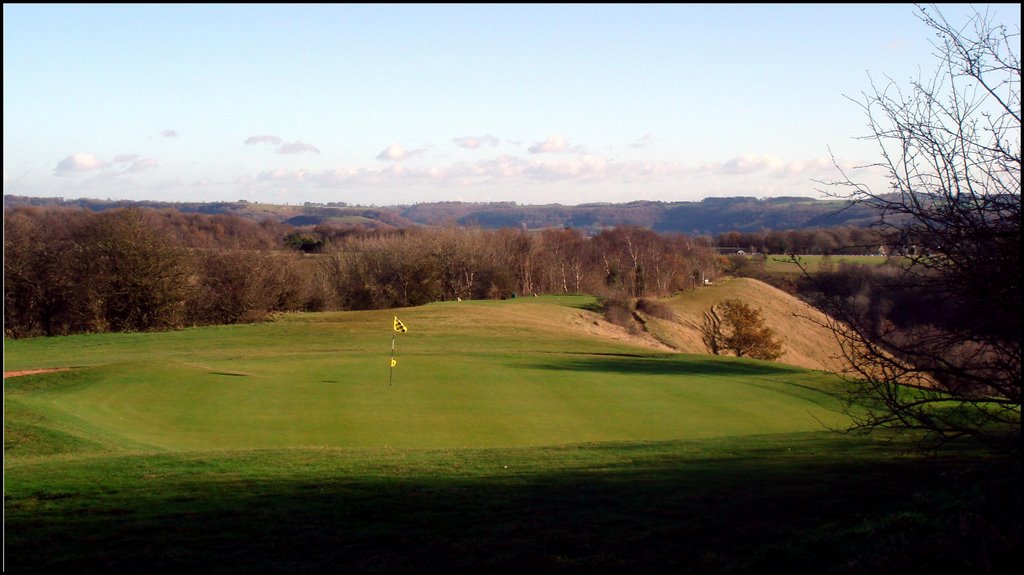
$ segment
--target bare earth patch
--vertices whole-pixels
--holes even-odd
[[[44,369],[38,369],[14,371],[5,371],[3,376],[4,380],[11,377],[15,377],[40,373],[45,373],[70,370],[72,368],[48,368]]]

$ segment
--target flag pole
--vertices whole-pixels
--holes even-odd
[[[395,344],[397,333],[403,333],[407,331],[406,327],[395,315],[393,326],[393,334],[391,356],[389,376],[389,386],[391,386],[393,375],[393,369],[397,363],[394,358]]]
[[[393,370],[395,363],[394,357],[395,351],[395,342],[397,333],[393,333],[392,343],[391,350],[391,357],[389,373],[389,386],[392,386]]]

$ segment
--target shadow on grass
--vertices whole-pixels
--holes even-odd
[[[627,355],[596,354],[582,358],[557,359],[534,362],[529,365],[533,368],[563,371],[585,371],[639,375],[692,375],[715,376],[766,376],[806,372],[806,369],[774,363],[734,358],[692,356],[678,356],[659,358]]]
[[[221,468],[205,457],[119,462],[120,474],[145,478],[113,489],[25,488],[5,496],[6,566],[13,571],[183,569],[219,571],[513,569],[671,569],[696,571],[771,568],[827,570],[885,570],[931,564],[976,570],[982,561],[997,570],[1019,563],[1019,462],[980,460],[967,457],[932,459],[897,457],[861,443],[783,440],[725,452],[692,450],[684,444],[612,445],[550,449],[540,456],[525,450],[485,450],[439,453],[422,469],[401,454],[357,468],[346,466],[344,455],[270,452]],[[999,538],[1016,530],[1018,540]],[[253,464],[268,470],[253,473]]]

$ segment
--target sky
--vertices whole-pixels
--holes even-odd
[[[443,201],[561,204],[647,200],[674,202],[726,196],[823,196],[842,169],[877,190],[886,184],[880,172],[861,167],[879,160],[861,104],[873,80],[906,84],[936,68],[932,34],[909,4],[279,4],[70,5],[3,4],[4,195],[180,202],[246,201],[277,204],[329,203],[384,206]],[[950,22],[965,22],[972,9],[990,12],[1014,31],[1020,28],[1020,4],[942,4],[939,8]]]

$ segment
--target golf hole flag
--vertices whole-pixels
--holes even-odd
[[[389,386],[391,385],[393,377],[393,370],[397,363],[394,356],[395,354],[395,342],[397,333],[404,333],[408,331],[407,327],[394,315],[393,332],[390,366],[389,375]]]

